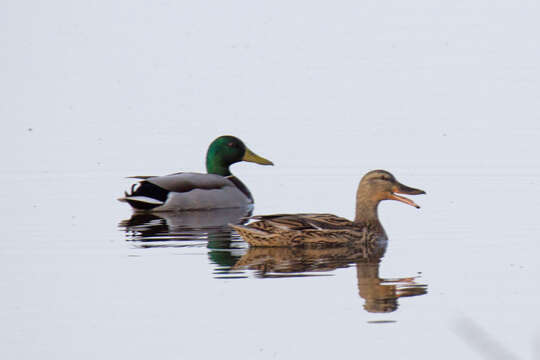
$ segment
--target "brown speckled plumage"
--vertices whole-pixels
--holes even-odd
[[[397,195],[394,193],[402,193],[414,195],[426,193],[424,191],[408,187],[399,183],[390,172],[382,170],[374,170],[365,175],[358,186],[356,204],[356,216],[354,221],[330,214],[283,214],[256,216],[251,218],[258,221],[245,225],[231,225],[242,237],[248,243],[253,246],[275,247],[284,246],[340,246],[353,243],[361,243],[365,244],[375,239],[386,238],[385,232],[378,218],[377,209],[380,201],[388,199],[400,201],[416,207],[420,207],[409,199]]]

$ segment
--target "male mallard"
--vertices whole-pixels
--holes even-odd
[[[182,172],[163,176],[138,176],[132,177],[143,180],[131,187],[130,193],[125,192],[125,196],[117,200],[127,202],[136,210],[147,211],[173,211],[244,207],[253,204],[253,198],[249,190],[239,179],[232,175],[229,169],[230,165],[242,161],[252,162],[264,165],[274,165],[271,161],[257,155],[248,149],[240,139],[232,136],[221,136],[214,140],[209,146],[206,157],[206,164],[207,174],[186,172]]]
[[[378,218],[377,209],[381,200],[397,200],[418,208],[420,207],[410,199],[395,194],[397,193],[414,195],[426,193],[422,190],[411,188],[399,183],[391,173],[383,170],[375,170],[367,173],[361,180],[358,187],[356,198],[356,214],[354,222],[331,214],[282,214],[257,216],[251,217],[259,221],[244,225],[230,225],[252,246],[326,246],[350,244],[356,242],[374,241],[381,238],[386,239],[386,234]]]

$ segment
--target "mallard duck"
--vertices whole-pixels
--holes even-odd
[[[384,170],[373,170],[364,175],[359,184],[356,197],[356,215],[354,221],[330,214],[283,214],[255,216],[251,219],[259,220],[246,225],[231,225],[251,246],[323,246],[342,245],[360,241],[366,242],[381,239],[386,239],[386,234],[378,218],[378,204],[383,200],[396,200],[418,208],[420,207],[411,200],[405,197],[397,195],[397,193],[413,195],[426,194],[423,190],[415,189],[399,183],[392,174]]]
[[[125,192],[125,196],[117,200],[128,203],[137,211],[176,211],[244,207],[253,204],[253,198],[247,187],[229,171],[230,165],[242,161],[252,162],[263,165],[274,165],[271,161],[257,155],[247,148],[241,140],[233,136],[221,136],[214,140],[209,146],[206,157],[206,164],[207,174],[188,172],[183,172],[162,176],[137,176],[131,177],[143,180],[132,186],[130,192]]]

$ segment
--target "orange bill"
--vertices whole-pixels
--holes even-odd
[[[387,198],[389,199],[399,201],[412,206],[416,208],[420,208],[420,206],[418,205],[413,201],[403,196],[396,195],[396,193],[403,194],[415,195],[426,194],[426,192],[422,190],[409,187],[404,185],[400,183],[397,183],[394,188],[392,194]]]

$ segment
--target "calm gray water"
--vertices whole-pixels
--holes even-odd
[[[9,71],[1,82],[2,166],[0,173],[2,236],[0,243],[0,358],[5,359],[149,359],[206,359],[211,358],[262,359],[392,358],[403,359],[540,359],[539,266],[540,162],[538,4],[497,2],[368,2],[327,5],[238,2],[203,4],[172,3],[88,4],[54,1],[45,6],[8,2],[1,4],[1,45],[8,56],[0,57],[0,65]],[[403,183],[426,190],[428,195],[415,197],[419,210],[394,201],[381,204],[380,215],[390,239],[385,246],[367,254],[333,251],[253,250],[215,219],[244,216],[236,213],[133,217],[128,206],[115,200],[131,183],[125,176],[203,170],[203,158],[210,140],[226,132],[241,137],[253,151],[274,161],[274,168],[240,163],[232,171],[248,185],[257,200],[252,214],[287,212],[328,212],[352,218],[356,186],[364,172],[379,168],[389,170]]]

